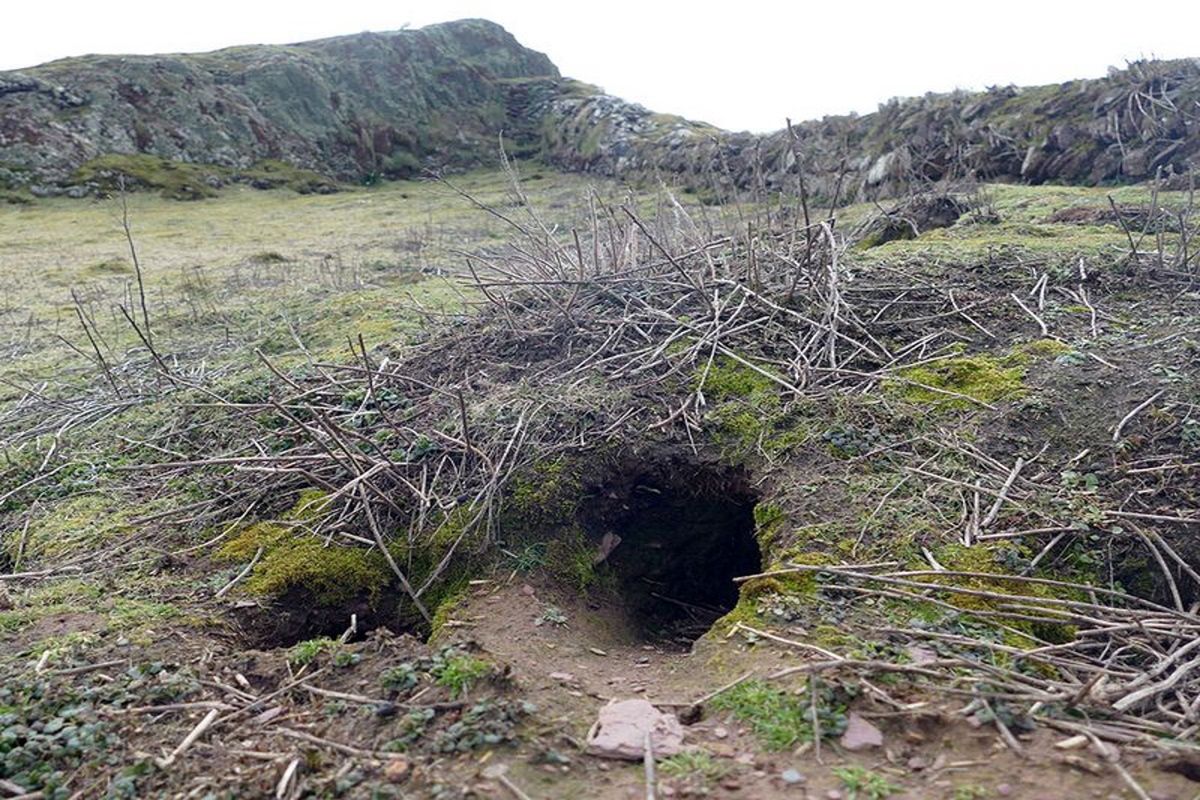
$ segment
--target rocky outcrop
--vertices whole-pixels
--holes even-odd
[[[495,134],[504,126],[507,80],[535,77],[557,77],[557,70],[545,55],[525,48],[500,26],[481,20],[466,20],[413,30],[360,34],[293,45],[237,47],[205,54],[146,56],[89,56],[59,61],[19,72],[0,73],[0,184],[70,183],[76,168],[102,155],[146,154],[177,161],[243,168],[264,160],[278,160],[348,181],[385,173],[408,174],[427,164],[469,165],[495,156]]]
[[[1030,88],[1005,87],[889,101],[873,114],[831,117],[794,126],[795,140],[785,131],[759,136],[721,131],[710,126],[660,114],[568,81],[557,81],[558,92],[542,107],[545,157],[563,167],[609,175],[656,172],[697,189],[719,193],[730,190],[795,188],[798,159],[802,163],[810,192],[821,199],[884,196],[902,192],[916,184],[961,176],[990,180],[1089,185],[1147,179],[1160,171],[1181,173],[1200,164],[1200,60],[1138,62],[1103,78]]]
[[[930,181],[961,177],[1036,183],[1098,184],[1142,180],[1162,171],[1182,173],[1200,161],[1200,60],[1139,62],[1100,78],[1032,88],[1004,87],[889,101],[872,114],[830,117],[764,136],[736,133],[646,109],[563,77],[546,56],[523,47],[500,26],[481,20],[466,20],[413,30],[363,34],[285,46],[248,46],[195,55],[81,57],[0,75],[0,189],[27,186],[44,192],[78,183],[96,171],[79,168],[120,154],[223,167],[229,175],[263,162],[282,163],[346,181],[411,175],[427,167],[461,167],[494,162],[500,133],[514,156],[537,156],[562,168],[611,176],[662,177],[716,199],[738,190],[793,190],[802,171],[813,199],[826,201],[893,195]]]

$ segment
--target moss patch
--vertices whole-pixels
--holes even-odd
[[[898,380],[884,381],[886,389],[910,402],[944,408],[964,408],[973,405],[967,398],[986,403],[1019,398],[1028,392],[1024,384],[1025,368],[1018,360],[987,355],[953,357],[922,365],[911,367],[897,372]],[[950,392],[964,397],[956,397],[943,392]]]
[[[72,178],[74,184],[92,184],[107,192],[119,191],[123,177],[128,189],[143,188],[160,190],[163,197],[175,200],[198,200],[216,197],[218,187],[229,181],[245,182],[259,189],[288,189],[303,194],[337,192],[339,187],[335,182],[317,173],[277,160],[264,160],[243,171],[217,165],[181,162],[147,154],[106,154],[85,163],[76,170]]]
[[[105,191],[117,191],[123,178],[129,188],[141,187],[161,190],[161,194],[166,198],[180,200],[196,200],[214,197],[218,194],[212,184],[220,182],[221,169],[174,161],[146,154],[109,154],[94,159],[80,166],[72,177],[76,184],[95,184]]]
[[[222,559],[239,562],[250,561],[261,552],[259,560],[244,586],[250,593],[269,596],[280,596],[295,588],[310,591],[318,602],[330,604],[342,603],[364,594],[374,598],[391,581],[392,573],[384,555],[377,550],[337,545],[312,536],[297,534],[296,528],[311,522],[324,512],[326,496],[322,490],[306,489],[280,522],[258,522],[245,527],[219,550],[218,555]]]
[[[268,523],[257,523],[245,529],[221,549],[219,556],[230,561],[250,560],[261,548],[262,556],[245,585],[252,594],[280,596],[294,589],[307,589],[319,602],[331,604],[345,602],[363,594],[376,595],[390,582],[391,572],[383,555],[377,551],[331,544],[327,545],[316,537],[296,537],[288,526]]]

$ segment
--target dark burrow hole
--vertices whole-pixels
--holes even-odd
[[[305,589],[293,589],[268,603],[247,605],[235,608],[233,618],[241,642],[247,647],[265,650],[291,646],[307,640],[323,637],[338,639],[350,628],[352,618],[356,628],[349,641],[358,641],[377,628],[386,628],[396,633],[409,633],[425,639],[430,630],[401,621],[399,594],[388,593],[379,598],[358,597],[336,604],[322,602]]]
[[[754,509],[757,499],[744,470],[694,464],[683,461],[669,461],[620,470],[623,477],[598,489],[585,508],[586,526],[599,541],[598,556],[612,549],[597,567],[597,576],[615,591],[632,627],[647,641],[686,647],[710,629],[713,623],[735,607],[740,596],[734,578],[761,571],[762,558],[755,534]]]
[[[587,533],[596,581],[586,591],[595,610],[622,615],[624,624],[646,642],[685,648],[710,629],[714,622],[735,607],[740,596],[734,578],[759,572],[763,562],[755,534],[754,509],[758,498],[744,470],[696,463],[680,457],[625,462],[586,481],[579,522]],[[315,637],[339,638],[356,616],[356,639],[379,627],[426,638],[430,629],[402,601],[398,590],[374,598],[360,597],[334,604],[320,602],[307,589],[297,588],[267,604],[246,604],[235,609],[232,616],[244,646],[259,649],[284,648]]]

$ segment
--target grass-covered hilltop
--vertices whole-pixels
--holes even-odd
[[[0,432],[0,798],[927,798],[1194,798],[1200,790],[1200,262],[1194,189],[1200,72],[1194,61],[1137,63],[1098,80],[891,101],[874,114],[802,123],[760,138],[650,112],[568,79],[493,23],[475,20],[381,34],[181,56],[81,57],[0,76]],[[596,724],[612,700],[658,719],[651,732]]]

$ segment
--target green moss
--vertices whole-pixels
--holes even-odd
[[[780,385],[769,377],[728,357],[715,359],[706,376],[703,369],[697,369],[692,378],[693,387],[703,391],[709,404],[706,420],[725,459],[732,463],[741,463],[761,452],[770,457],[778,456],[808,441],[813,436],[809,418],[792,407],[785,407],[781,398]]]
[[[244,170],[234,170],[218,165],[176,161],[147,154],[114,154],[100,156],[80,166],[71,178],[75,184],[94,184],[108,192],[120,190],[122,176],[128,189],[145,188],[160,190],[163,197],[176,200],[197,200],[215,197],[219,194],[214,187],[228,181],[243,181],[262,189],[286,188],[302,194],[337,192],[338,184],[319,174],[276,160],[263,160]]]
[[[24,538],[23,563],[74,554],[98,548],[103,544],[132,530],[131,519],[137,514],[147,513],[147,507],[130,505],[125,498],[106,493],[90,493],[64,500],[51,506],[48,511],[31,522]],[[20,537],[10,536],[3,539],[5,553],[12,560],[16,560]]]
[[[762,552],[768,552],[784,531],[787,520],[784,510],[779,506],[766,503],[760,503],[755,506],[753,513],[755,524],[755,536]]]
[[[313,522],[324,516],[330,501],[330,496],[328,492],[322,489],[314,488],[308,488],[301,492],[296,502],[286,515],[285,519],[301,522]]]
[[[220,548],[218,556],[226,560],[240,562],[251,561],[261,550],[261,557],[244,585],[250,593],[271,596],[280,596],[295,588],[309,590],[319,603],[336,604],[364,595],[376,596],[393,578],[385,556],[377,550],[328,544],[321,539],[296,532],[298,527],[319,517],[323,512],[327,495],[322,490],[311,489],[303,492],[282,522],[258,522],[247,526]]]
[[[432,535],[430,542],[436,552],[443,552],[457,543],[456,552],[469,552],[478,548],[484,542],[486,535],[486,526],[480,518],[479,509],[473,504],[464,504],[456,507],[447,513]]]
[[[392,575],[385,559],[377,550],[326,544],[315,538],[293,539],[289,539],[266,551],[246,583],[247,590],[254,594],[280,596],[295,588],[309,590],[318,602],[332,605],[345,602],[364,594],[375,596],[391,581]]]
[[[612,573],[598,570],[595,560],[595,547],[576,523],[557,531],[551,538],[546,540],[544,567],[552,574],[560,578],[580,591],[585,591],[603,583],[605,579],[611,577]]]
[[[508,498],[508,507],[529,521],[556,523],[573,516],[577,510],[582,499],[582,484],[576,466],[565,458],[536,462],[530,473],[514,480]]]
[[[237,180],[250,182],[255,188],[266,189],[285,188],[301,194],[327,194],[337,192],[340,188],[335,182],[316,172],[298,167],[279,160],[263,160],[255,164],[249,169],[238,171],[232,177]]]
[[[1013,355],[1018,359],[1022,356],[1028,356],[1038,358],[1051,358],[1073,352],[1075,348],[1057,339],[1043,338],[1017,345],[1013,349]]]
[[[75,184],[94,183],[107,192],[119,190],[122,176],[127,182],[127,188],[141,187],[159,189],[164,197],[180,200],[197,200],[216,196],[217,192],[209,183],[210,178],[216,176],[222,170],[194,164],[174,161],[146,154],[107,154],[90,161],[78,167],[73,177]]]
[[[452,586],[446,588],[439,598],[436,594],[434,598],[435,604],[432,616],[430,639],[435,639],[444,628],[447,622],[453,619],[455,614],[468,598],[470,591],[469,584],[464,578]]]
[[[843,629],[831,624],[823,624],[815,626],[811,635],[813,641],[821,647],[832,650],[851,647],[856,643],[855,638],[846,633]]]
[[[785,569],[793,565],[814,566],[835,565],[842,560],[829,551],[808,549],[817,544],[809,537],[804,535],[805,528],[800,528],[801,536],[797,544],[779,553],[778,557],[766,571]],[[785,586],[787,593],[798,595],[814,595],[819,587],[816,571],[803,571],[773,577]],[[825,526],[808,526],[807,530],[816,529],[824,530]]]
[[[1018,398],[1028,393],[1024,383],[1025,368],[1014,359],[1002,359],[987,355],[953,357],[901,370],[896,374],[900,380],[887,380],[884,384],[886,390],[911,402],[943,408],[955,408],[972,407],[969,398],[986,403]],[[941,392],[951,392],[965,397],[955,397]]]
[[[702,389],[710,399],[719,400],[734,398],[765,398],[775,394],[774,400],[778,401],[779,384],[757,371],[729,357],[722,356],[715,359],[705,375],[703,369],[696,371],[695,384],[699,387],[703,378]]]
[[[337,641],[327,637],[320,637],[296,643],[288,652],[288,661],[293,666],[303,666],[311,663],[324,653],[331,652],[337,648]]]
[[[1028,597],[1031,605],[1036,605],[1039,598],[1060,599],[1083,599],[1078,591],[1041,584],[1006,580],[1001,577],[928,576],[918,580],[950,588],[944,600],[965,611],[997,609],[1004,601],[987,597],[952,591],[956,588]],[[1020,547],[1010,541],[969,546],[958,543],[948,544],[936,550],[935,559],[950,571],[1004,576],[1009,570],[1006,565],[1015,562],[1021,555]],[[1026,632],[1040,639],[1054,643],[1063,643],[1073,639],[1077,630],[1073,625],[1012,620],[1007,623],[1010,628]],[[1011,631],[1004,634],[1006,643],[1018,647],[1032,647],[1035,642]]]
[[[444,658],[437,661],[431,671],[436,683],[450,690],[451,696],[456,698],[465,695],[473,684],[491,671],[491,666],[488,662],[469,654],[450,650]]]

